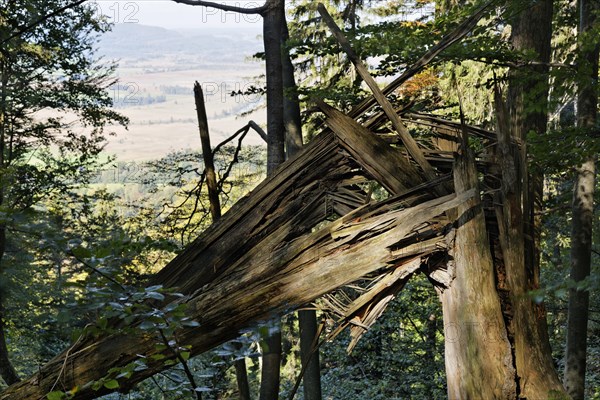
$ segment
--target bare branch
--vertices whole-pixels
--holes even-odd
[[[267,142],[267,135],[265,131],[255,122],[251,120],[250,120],[248,124],[248,126],[255,130],[264,141]]]
[[[251,8],[247,8],[236,6],[228,5],[224,3],[220,3],[211,1],[197,0],[172,0],[177,3],[190,5],[195,6],[202,6],[215,8],[220,10],[227,11],[236,12],[244,14],[257,14],[262,15],[267,9],[266,2],[263,6]]]

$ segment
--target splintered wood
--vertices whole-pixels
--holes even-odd
[[[350,349],[383,312],[388,304],[413,274],[424,272],[441,287],[447,287],[455,276],[451,261],[447,256],[455,232],[456,210],[479,195],[475,189],[454,193],[451,178],[456,124],[433,116],[407,113],[402,121],[385,97],[422,68],[439,52],[465,35],[482,15],[480,10],[452,35],[433,48],[412,68],[386,88],[380,90],[371,84],[375,97],[365,100],[347,115],[317,99],[317,104],[326,117],[326,128],[296,156],[281,165],[272,175],[235,205],[182,252],[149,280],[148,285],[161,285],[183,294],[188,316],[200,323],[198,327],[182,328],[177,334],[179,345],[190,346],[192,356],[207,351],[270,319],[298,309],[320,298],[327,312],[335,316],[340,328],[350,326],[352,339]],[[75,399],[91,399],[114,390],[103,387],[94,391],[92,383],[104,378],[117,379],[113,372],[141,358],[148,360],[147,368],[136,372],[129,379],[119,378],[119,390],[126,391],[138,382],[167,368],[164,361],[174,358],[174,353],[157,346],[159,333],[132,329],[123,331],[116,324],[110,332],[99,336],[84,335],[71,347],[40,368],[37,374],[0,392],[0,400],[40,399],[53,389],[67,390],[77,387]],[[440,134],[424,147],[411,137],[403,121],[425,125]],[[353,297],[340,301],[325,295],[366,278],[371,282]],[[390,197],[374,203],[365,189],[364,182],[374,183],[386,189]],[[398,139],[380,137],[369,129],[382,126],[391,119]],[[472,134],[495,140],[495,134],[477,128],[461,127]],[[384,113],[373,109],[377,102],[384,108]],[[363,67],[364,77],[371,78]]]

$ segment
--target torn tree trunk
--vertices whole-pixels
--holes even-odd
[[[318,6],[318,11],[347,55],[361,77],[367,84],[371,90],[375,99],[383,109],[388,118],[401,139],[408,152],[411,156],[421,168],[427,180],[433,180],[437,177],[433,168],[425,158],[422,151],[410,134],[408,130],[392,105],[381,90],[376,82],[362,61],[354,51],[350,44],[324,6],[321,2]]]
[[[276,247],[270,239],[243,255],[227,269],[228,273],[216,275],[195,293],[187,298],[188,314],[200,323],[200,327],[183,329],[177,333],[179,343],[191,346],[192,355],[201,353],[235,337],[256,323],[288,312],[332,290],[380,269],[402,265],[399,259],[394,259],[391,249],[397,242],[416,243],[420,238],[413,233],[417,227],[470,199],[475,193],[471,191],[457,196],[451,195],[429,201],[407,209],[402,208],[403,198],[385,202],[378,206],[363,208],[302,239],[279,241]],[[30,398],[40,399],[53,388],[68,389],[78,386],[77,399],[91,399],[109,391],[106,387],[93,391],[90,383],[107,376],[111,368],[124,366],[138,359],[142,355],[149,357],[159,352],[152,332],[136,331],[130,334],[115,334],[99,338],[86,337],[46,365],[33,377],[9,388],[0,394],[2,400]],[[137,372],[128,380],[119,379],[120,387],[125,389],[167,367],[162,361],[149,361],[147,369]],[[181,266],[176,258],[167,269]],[[265,246],[276,249],[273,253],[264,251]],[[439,231],[440,241],[444,241],[443,231]],[[198,262],[203,263],[200,255]],[[167,351],[167,358],[172,357]]]
[[[488,399],[515,399],[516,393],[515,372],[510,344],[508,340],[498,297],[495,290],[493,262],[488,245],[485,222],[479,196],[459,206],[454,249],[449,253],[454,277],[448,288],[442,290],[441,297],[444,322],[446,372],[449,399],[454,400],[475,398]],[[467,152],[457,160],[454,173],[457,194],[478,187],[477,178],[473,156]]]

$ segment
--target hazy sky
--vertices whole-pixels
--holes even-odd
[[[208,29],[221,28],[231,29],[240,28],[262,30],[262,17],[255,15],[246,15],[230,12],[225,12],[212,8],[179,4],[169,0],[95,0],[88,2],[94,5],[98,13],[104,15],[112,21],[118,23],[137,23],[174,29],[204,28]],[[262,5],[265,0],[217,0],[216,2],[252,8]]]

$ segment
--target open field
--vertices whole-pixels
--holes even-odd
[[[261,87],[260,76],[263,71],[262,63],[249,60],[249,56],[260,50],[260,42],[246,34],[245,39],[237,40],[232,52],[227,50],[235,37],[181,35],[177,32],[138,25],[132,25],[121,29],[117,26],[111,37],[101,43],[100,53],[120,60],[117,72],[120,85],[111,92],[118,111],[130,118],[129,130],[115,126],[117,136],[110,139],[107,151],[116,155],[122,161],[139,161],[159,158],[172,151],[187,149],[196,149],[200,147],[192,88],[195,80],[203,85],[213,146],[243,126],[251,119],[263,126],[266,118],[263,100],[257,96],[230,96],[231,91],[243,91],[253,84]],[[256,134],[249,134],[246,144],[261,144],[261,139]],[[240,116],[240,114],[257,109],[249,115]],[[129,41],[135,33],[135,45]],[[198,44],[199,37],[204,43]]]

